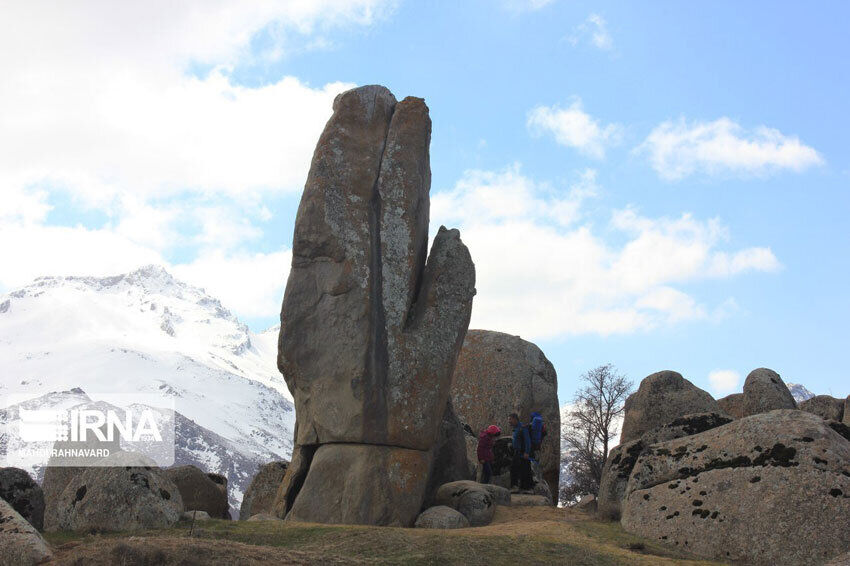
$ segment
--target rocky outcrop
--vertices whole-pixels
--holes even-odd
[[[560,413],[557,392],[557,376],[552,364],[537,346],[517,336],[486,330],[470,330],[467,334],[455,369],[452,388],[453,405],[460,419],[471,427],[475,434],[493,423],[505,430],[509,430],[508,419],[510,413],[516,412],[525,423],[533,411],[541,412],[548,431],[541,450],[540,461],[544,478],[553,494],[558,491],[560,467]]]
[[[680,417],[662,427],[646,433],[639,439],[622,444],[611,450],[604,466],[598,494],[597,513],[603,518],[616,520],[620,518],[622,502],[626,494],[626,487],[638,458],[655,444],[704,432],[732,422],[730,417],[717,413],[698,413]]]
[[[275,495],[282,482],[289,463],[285,461],[276,461],[261,466],[244,494],[240,509],[240,520],[246,520],[256,514],[273,512]]]
[[[39,563],[52,557],[52,553],[38,531],[25,519],[19,514],[4,500],[0,498],[0,551],[0,563],[14,565],[26,565]]]
[[[495,513],[496,502],[487,485],[471,481],[458,481],[442,485],[437,491],[435,498],[436,505],[449,507],[458,511],[468,519],[470,526],[485,526],[491,522]]]
[[[743,398],[744,414],[748,416],[779,409],[793,409],[797,408],[796,402],[781,377],[775,371],[765,368],[759,368],[751,372],[745,380],[743,391]]]
[[[674,545],[704,557],[758,564],[817,564],[850,550],[850,531],[846,527],[850,519],[850,443],[838,434],[820,417],[798,410],[779,410],[746,417],[707,432],[653,445],[639,456],[629,480],[623,505],[622,525],[630,532]]]
[[[743,403],[744,397],[742,393],[735,393],[717,400],[717,402],[723,412],[735,419],[741,418],[745,416]]]
[[[447,529],[466,528],[470,526],[469,520],[460,512],[450,507],[443,505],[427,508],[417,518],[414,525],[417,528],[442,529]]]
[[[18,468],[10,467],[0,469],[0,499],[5,500],[9,505],[38,531],[44,530],[44,519],[45,503],[42,488],[31,478],[27,472]]]
[[[56,507],[58,529],[63,530],[94,532],[125,531],[170,526],[179,520],[184,508],[183,502],[178,487],[155,468],[147,467],[116,466],[112,467],[91,467],[72,477],[58,499]]]
[[[679,417],[689,414],[711,412],[719,413],[723,411],[710,394],[697,387],[678,373],[673,371],[662,371],[650,375],[641,381],[638,390],[626,399],[624,413],[624,419],[620,441],[625,443],[639,438],[645,433],[661,427]]]
[[[220,489],[221,483],[215,481],[207,474],[195,466],[186,465],[161,470],[162,475],[176,485],[186,509],[207,512],[211,517],[229,519],[229,507],[226,489],[226,478],[224,482],[225,490]]]
[[[845,400],[836,398],[826,395],[817,395],[798,404],[799,409],[819,416],[827,420],[842,421],[844,414],[844,410]]]
[[[344,92],[335,99],[333,113],[317,143],[295,224],[292,264],[282,306],[278,365],[295,400],[297,418],[293,458],[276,499],[275,512],[291,520],[412,525],[424,498],[433,449],[448,399],[454,365],[467,329],[474,292],[474,265],[456,230],[439,229],[427,258],[430,177],[429,150],[431,123],[424,100],[410,97],[400,102],[383,86],[367,86]],[[337,477],[340,469],[347,470],[344,482]]]

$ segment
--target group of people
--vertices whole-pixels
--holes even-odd
[[[537,461],[543,439],[546,435],[546,430],[542,415],[538,412],[533,412],[528,424],[522,423],[517,413],[510,413],[508,421],[511,429],[513,454],[510,469],[510,482],[512,490],[530,490],[533,486],[532,462]],[[480,431],[477,449],[477,457],[482,469],[481,483],[490,483],[492,476],[495,457],[493,446],[496,438],[502,435],[502,429],[496,425],[491,425]]]

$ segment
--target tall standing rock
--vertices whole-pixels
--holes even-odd
[[[517,336],[486,330],[469,330],[456,365],[452,390],[452,399],[457,416],[477,433],[490,424],[498,424],[505,433],[509,433],[508,416],[515,411],[525,423],[532,411],[539,411],[543,417],[548,431],[541,450],[540,461],[543,476],[552,493],[557,493],[560,468],[560,413],[557,392],[557,377],[554,367],[537,346]]]
[[[778,374],[772,370],[765,368],[760,368],[750,372],[744,383],[743,392],[744,398],[743,403],[745,415],[754,415],[778,409],[796,409],[797,405],[791,393],[784,382]]]
[[[427,259],[430,175],[429,152],[431,122],[423,99],[409,97],[399,103],[385,87],[367,86],[341,93],[334,102],[334,111],[317,144],[296,219],[292,265],[282,305],[278,365],[294,397],[297,417],[293,458],[278,492],[276,513],[294,520],[412,525],[421,504],[436,438],[449,395],[452,373],[469,321],[474,290],[474,264],[457,231],[440,228]]]
[[[624,408],[624,419],[620,441],[625,443],[639,438],[645,433],[661,427],[685,415],[699,413],[719,413],[723,411],[710,394],[699,388],[676,372],[667,370],[652,374],[642,380],[637,391],[627,398]]]

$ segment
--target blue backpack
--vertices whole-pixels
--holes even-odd
[[[546,435],[546,429],[542,415],[538,412],[531,413],[530,432],[531,443],[534,449],[539,449],[543,439]]]

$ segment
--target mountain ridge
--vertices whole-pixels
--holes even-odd
[[[290,459],[295,414],[290,393],[276,366],[277,326],[255,334],[216,298],[175,278],[159,265],[147,265],[131,272],[107,277],[41,276],[28,285],[0,296],[0,365],[8,376],[0,384],[0,399],[9,396],[34,400],[45,406],[58,402],[73,402],[73,396],[86,391],[95,399],[98,394],[136,392],[174,401],[177,430],[176,464],[195,464],[206,471],[228,475],[230,504],[237,508],[257,466],[272,460]],[[32,462],[28,471],[40,477],[40,463]],[[8,411],[0,420],[10,419]]]

